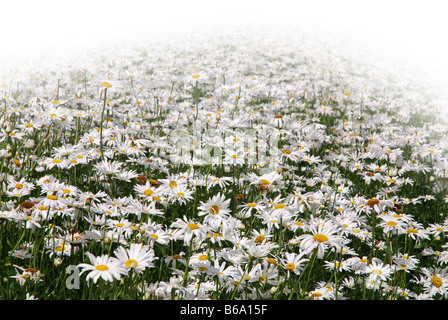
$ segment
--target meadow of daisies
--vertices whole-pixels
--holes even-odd
[[[394,76],[369,64],[350,59],[331,47],[308,38],[274,34],[246,37],[241,34],[189,39],[114,48],[55,63],[22,65],[2,71],[0,92],[0,179],[0,299],[133,299],[292,300],[345,299],[350,300],[411,299],[445,299],[448,295],[447,204],[448,172],[446,126],[442,100],[415,81]]]

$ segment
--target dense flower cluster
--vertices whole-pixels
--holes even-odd
[[[288,35],[261,35],[257,38],[239,35],[143,46],[121,51],[106,51],[96,57],[45,68],[32,68],[0,78],[1,118],[0,146],[1,168],[0,250],[2,281],[10,282],[8,292],[2,289],[0,298],[13,300],[12,292],[45,300],[63,292],[71,298],[95,298],[107,294],[115,298],[174,299],[428,299],[448,298],[447,256],[447,212],[448,167],[446,129],[442,103],[435,96],[429,97],[419,85],[375,70],[370,64],[359,65],[320,43]],[[77,266],[81,282],[79,290],[64,290],[67,266]]]

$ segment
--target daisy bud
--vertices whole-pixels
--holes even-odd
[[[294,246],[298,244],[298,243],[295,239],[291,239],[289,242],[289,245]]]
[[[307,179],[306,181],[306,185],[309,187],[313,187],[315,184],[315,180],[313,179]]]
[[[433,182],[435,180],[434,176],[430,176],[429,179],[430,182]]]
[[[342,180],[339,178],[335,179],[335,180],[334,184],[338,186],[342,184]]]
[[[35,145],[35,144],[34,140],[27,140],[25,143],[25,148],[30,149],[34,147]]]
[[[61,263],[62,265],[63,259],[58,257],[59,258],[55,258],[54,260],[54,264],[56,267],[60,265]]]
[[[438,236],[435,237],[435,240],[438,241],[442,238],[438,235]]]
[[[245,230],[245,225],[242,223],[241,222],[238,226],[238,230],[242,231]]]
[[[278,287],[274,286],[272,288],[271,286],[270,293],[271,295],[275,295],[278,289]]]

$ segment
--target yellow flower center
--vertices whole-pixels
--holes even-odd
[[[143,195],[150,196],[153,194],[153,190],[147,189],[143,192],[145,194]]]
[[[260,235],[257,236],[255,240],[257,243],[261,243],[265,240],[265,236],[260,234]]]
[[[276,205],[275,205],[274,209],[281,209],[287,206],[284,204],[278,204]]]
[[[367,204],[368,206],[373,207],[373,206],[378,204],[381,202],[377,199],[373,198],[371,199],[367,202]]]
[[[15,187],[17,189],[22,189],[23,188],[23,184],[19,183],[17,183]]]
[[[317,234],[313,236],[314,240],[315,240],[321,243],[324,242],[328,241],[328,237],[324,235],[321,234]]]
[[[431,283],[436,287],[438,288],[442,286],[443,283],[441,278],[436,276],[433,276],[431,279]]]
[[[210,213],[213,215],[215,215],[219,213],[219,207],[215,205],[213,205],[210,209]]]
[[[169,184],[169,187],[173,189],[173,188],[178,186],[177,182],[173,181],[172,180]]]
[[[202,255],[201,255],[197,258],[201,261],[205,261],[208,260],[208,255],[204,254]]]
[[[250,203],[249,202],[248,207],[256,207],[256,204],[252,203]]]
[[[199,226],[197,224],[193,223],[186,225],[192,230],[199,229]]]
[[[58,197],[54,195],[49,195],[48,194],[47,199],[52,200],[58,200]]]
[[[55,248],[55,250],[59,252],[64,250],[64,249],[68,247],[66,246],[70,244],[69,243],[63,242],[63,243]]]
[[[261,178],[260,183],[262,183],[264,185],[269,185],[270,183],[268,180],[262,179]]]
[[[126,267],[135,267],[139,264],[138,263],[136,260],[130,259],[126,261],[125,264]]]
[[[295,264],[291,263],[289,263],[286,265],[286,269],[291,271],[295,269]]]
[[[105,271],[109,269],[109,267],[105,265],[98,265],[94,268],[97,270],[101,271]]]
[[[191,77],[194,79],[197,79],[201,76],[199,74],[195,74]]]

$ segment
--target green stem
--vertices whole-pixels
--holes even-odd
[[[107,95],[107,88],[106,86],[104,93],[104,100],[102,112],[101,116],[100,129],[100,147],[101,155],[102,159],[104,159],[103,148],[103,133],[102,135],[103,129],[103,124],[105,111],[106,107]]]

